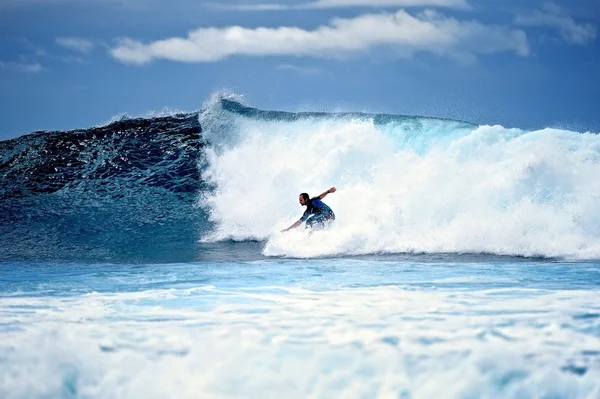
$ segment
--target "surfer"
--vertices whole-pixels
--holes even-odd
[[[297,227],[305,221],[306,221],[306,226],[316,230],[329,226],[335,219],[335,215],[329,206],[328,206],[322,201],[328,194],[336,192],[336,187],[332,187],[320,195],[311,199],[307,193],[301,193],[299,196],[299,202],[301,206],[306,206],[307,208],[302,217],[291,226],[281,231],[282,232],[286,232],[291,229]]]

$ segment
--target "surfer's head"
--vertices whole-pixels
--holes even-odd
[[[299,201],[300,205],[304,206],[307,205],[310,200],[310,198],[308,194],[306,193],[301,193],[299,196]]]

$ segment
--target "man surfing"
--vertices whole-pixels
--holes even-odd
[[[335,219],[335,215],[329,206],[328,206],[320,200],[325,198],[328,194],[336,192],[336,187],[332,187],[320,195],[311,199],[307,193],[301,193],[299,196],[299,202],[301,206],[306,206],[307,208],[302,217],[291,226],[281,231],[282,232],[286,232],[297,227],[305,221],[306,221],[306,228],[310,227],[314,230],[318,230],[329,226]]]

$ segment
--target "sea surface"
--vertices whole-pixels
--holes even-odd
[[[600,136],[594,132],[576,132],[553,128],[531,131],[427,117],[383,114],[267,111],[249,107],[238,95],[216,93],[197,112],[144,118],[122,118],[106,125],[71,131],[37,132],[0,143],[0,398],[464,398],[600,398]],[[287,233],[279,232],[302,216],[298,193],[318,195],[334,185],[338,190],[324,199],[337,215],[333,228],[310,233],[302,226]]]

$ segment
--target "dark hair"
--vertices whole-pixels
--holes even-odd
[[[308,200],[310,199],[308,194],[306,193],[301,193],[300,196],[304,198],[303,199],[306,201],[310,201]]]

